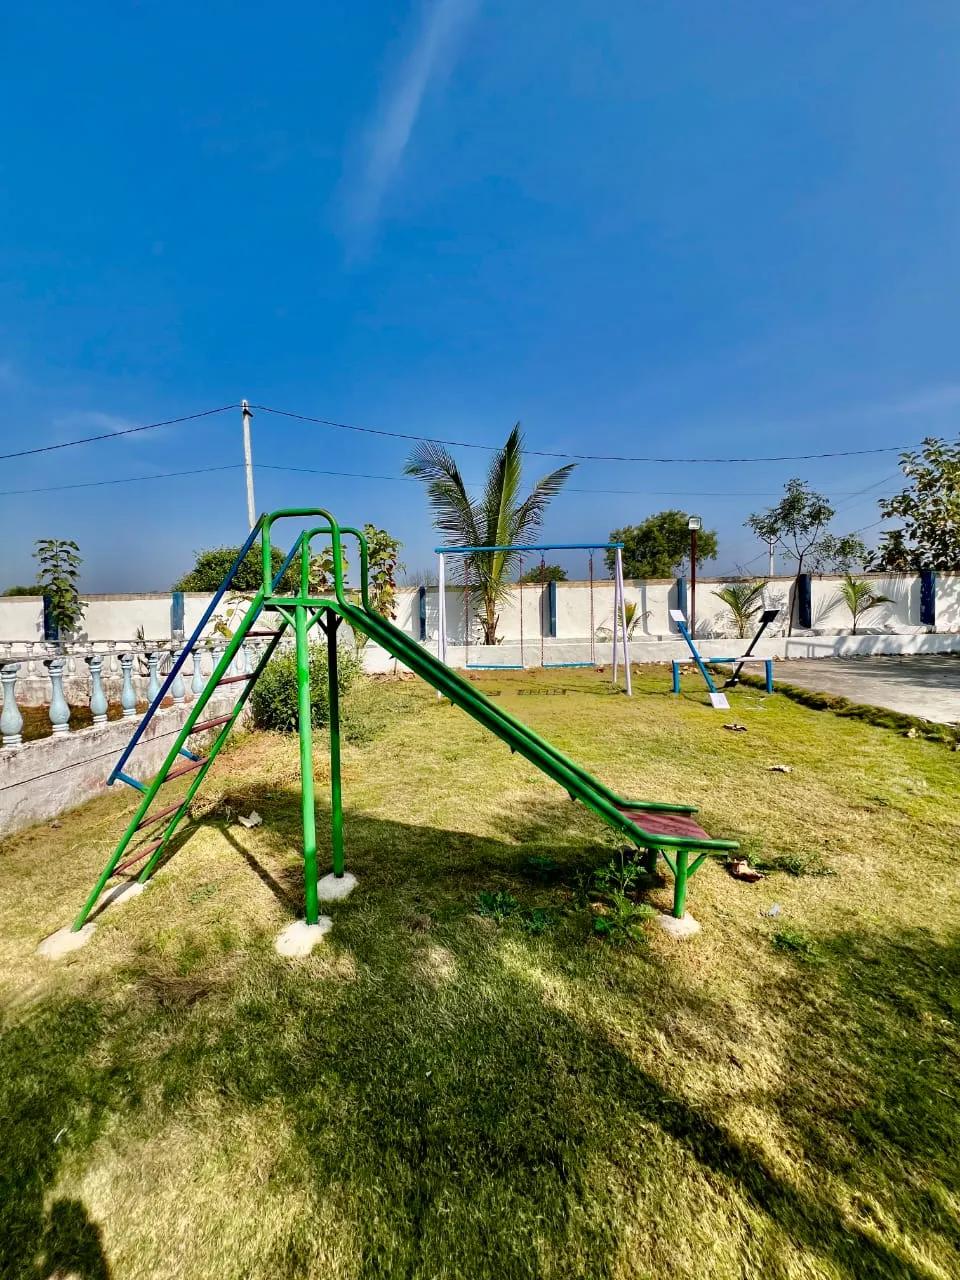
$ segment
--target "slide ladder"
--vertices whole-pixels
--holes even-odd
[[[76,932],[86,923],[108,881],[142,864],[136,880],[144,885],[159,863],[173,835],[188,812],[190,804],[240,716],[259,675],[266,666],[287,626],[283,620],[276,628],[253,629],[263,611],[265,594],[263,586],[255,595],[188,714],[157,774],[148,782],[137,778],[127,771],[128,761],[162,704],[187,657],[198,647],[204,630],[259,535],[263,518],[256,524],[120,756],[107,779],[108,786],[119,781],[141,793],[141,799],[127,827],[71,927]],[[269,641],[252,672],[233,674],[229,672],[245,640],[261,636]],[[205,718],[204,711],[216,691],[233,685],[242,686],[238,699],[228,712]],[[184,798],[158,809],[153,805],[166,784],[193,774]],[[217,731],[201,756],[187,745],[196,734]],[[296,546],[274,577],[271,587],[278,586],[296,551]],[[143,832],[163,822],[160,836],[137,843]]]

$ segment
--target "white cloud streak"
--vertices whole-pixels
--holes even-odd
[[[479,8],[480,0],[432,0],[422,12],[417,36],[392,83],[381,99],[366,137],[362,173],[349,201],[349,210],[354,232],[367,233],[376,225],[387,189],[399,171],[429,90],[450,73],[456,61],[466,29]]]

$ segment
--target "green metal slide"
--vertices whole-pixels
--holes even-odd
[[[162,861],[177,828],[285,630],[289,627],[296,641],[305,875],[305,914],[308,925],[318,921],[318,877],[309,666],[309,630],[317,624],[327,636],[330,713],[332,867],[335,878],[344,876],[336,633],[342,621],[377,644],[503,742],[511,751],[521,755],[645,853],[645,863],[652,872],[661,853],[674,878],[673,915],[683,916],[687,882],[708,855],[736,850],[736,841],[712,839],[692,818],[695,806],[624,799],[447,666],[373,608],[368,595],[368,555],[365,537],[357,528],[341,527],[325,509],[283,509],[260,518],[208,612],[225,589],[248,548],[260,536],[263,562],[263,584],[179,732],[159,773],[147,784],[121,771],[147,723],[162,702],[162,689],[111,775],[139,789],[143,796],[122,837],[71,928],[82,929],[109,880],[146,857],[138,878],[144,885]],[[301,532],[279,572],[272,572],[271,529],[280,518],[310,519],[318,517],[324,522]],[[334,578],[332,594],[312,595],[309,580],[312,540],[320,535],[330,540]],[[267,635],[271,639],[254,672],[230,676],[231,664],[249,634]],[[344,587],[342,535],[356,538],[360,552],[361,585],[358,600]],[[241,681],[242,695],[228,714],[203,721],[202,711],[219,686]],[[148,811],[163,784],[187,773],[194,774],[185,798],[156,813]],[[160,836],[122,863],[121,857],[143,828],[165,819]],[[204,757],[185,748],[190,735],[214,728],[218,731]],[[299,563],[300,588],[296,595],[280,593],[279,586],[288,566]],[[254,634],[250,629],[263,613],[278,614],[278,625]],[[178,661],[199,638],[206,615]]]

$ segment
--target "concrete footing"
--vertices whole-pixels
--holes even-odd
[[[99,903],[95,914],[99,915],[110,908],[120,906],[145,892],[148,886],[137,881],[128,881],[116,886],[103,896]]]
[[[48,959],[58,959],[65,955],[84,947],[90,940],[96,928],[95,924],[89,922],[80,929],[74,933],[68,925],[64,927],[41,941],[36,950],[36,954]]]
[[[687,913],[679,919],[671,915],[660,913],[657,917],[657,922],[662,930],[669,936],[679,939],[687,938],[695,935],[701,931],[701,926],[692,916]]]
[[[320,879],[318,885],[318,897],[320,901],[327,902],[340,900],[346,898],[357,885],[358,881],[352,874],[346,873],[338,878],[331,873]]]
[[[278,935],[274,944],[276,952],[280,955],[289,958],[305,957],[309,955],[334,925],[331,917],[321,916],[316,924],[308,925],[305,920],[297,920],[286,926]]]

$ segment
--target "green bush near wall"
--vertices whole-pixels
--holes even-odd
[[[296,733],[298,726],[297,670],[295,651],[288,651],[273,657],[259,678],[251,694],[251,705],[254,723],[259,728]],[[329,717],[328,670],[326,643],[310,645],[311,720],[314,727],[326,726]],[[342,699],[357,681],[362,671],[360,660],[352,653],[341,647],[338,651],[338,688]]]

